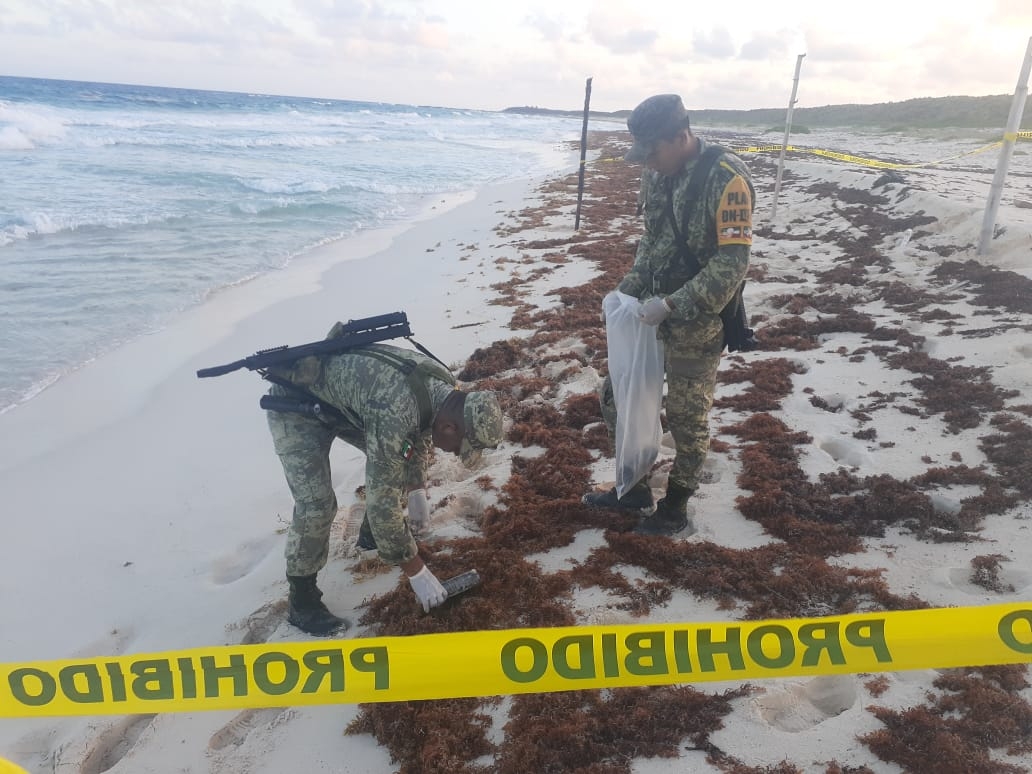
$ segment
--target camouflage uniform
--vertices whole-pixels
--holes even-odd
[[[276,376],[295,384],[343,413],[347,421],[328,423],[306,415],[273,411],[266,412],[271,434],[295,503],[286,546],[287,576],[314,576],[327,562],[330,528],[338,508],[331,480],[329,449],[337,437],[366,453],[365,480],[366,514],[382,560],[397,565],[417,556],[417,548],[402,510],[406,492],[424,486],[431,431],[421,427],[419,405],[404,371],[371,355],[369,351],[393,353],[417,365],[415,373],[425,386],[434,415],[454,388],[454,378],[438,363],[413,351],[380,343],[329,357],[303,359],[289,369],[269,369]],[[286,388],[274,384],[269,393],[278,396],[292,395]]]
[[[643,173],[641,206],[644,220],[644,234],[638,246],[634,264],[617,289],[642,300],[658,295],[668,297],[675,310],[657,329],[665,345],[666,403],[667,422],[677,448],[669,481],[694,491],[709,445],[708,415],[713,401],[717,368],[723,346],[722,322],[719,315],[744,278],[748,267],[751,241],[752,192],[748,170],[738,157],[725,152],[711,170],[690,223],[679,223],[685,210],[688,183],[696,162],[692,160],[676,175],[668,177],[647,169]],[[672,264],[676,250],[676,239],[668,214],[670,196],[680,232],[702,268],[693,278],[685,267]],[[607,377],[600,393],[603,415],[612,434],[615,429],[616,413],[611,382]],[[708,144],[699,137],[698,159]]]

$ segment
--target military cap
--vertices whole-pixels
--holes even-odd
[[[466,394],[463,410],[464,434],[460,452],[463,461],[469,465],[475,463],[482,448],[495,447],[501,442],[503,432],[501,407],[494,393],[489,391],[474,391]]]
[[[689,128],[689,118],[680,96],[675,94],[662,94],[647,98],[634,109],[626,121],[633,140],[632,148],[625,154],[625,160],[635,163],[641,163],[647,158],[659,140],[670,139],[676,135],[678,131]]]

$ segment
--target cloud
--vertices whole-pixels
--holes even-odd
[[[521,3],[498,4],[459,0],[35,0],[5,0],[0,20],[0,73],[120,81],[203,88],[490,108],[521,104],[575,109],[582,102],[584,78],[593,76],[593,105],[601,110],[629,109],[650,93],[677,91],[698,107],[745,108],[775,106],[786,100],[796,54],[806,53],[799,98],[809,104],[894,100],[951,93],[1003,93],[1011,90],[1032,25],[1032,3],[1026,0],[990,0],[985,9],[960,21],[899,0],[865,0],[864,12],[843,22],[831,20],[824,2],[795,0],[785,12],[754,0],[740,0],[732,20],[725,8],[662,1],[646,7],[637,0],[525,0]],[[799,26],[785,26],[784,19],[800,19]]]
[[[829,62],[864,62],[877,59],[879,55],[873,47],[861,37],[843,37],[838,31],[829,29],[813,24],[806,24],[803,28],[807,46],[808,59]]]
[[[760,32],[754,34],[742,47],[740,55],[743,60],[762,61],[781,58],[788,53],[788,35],[784,32]]]
[[[588,15],[586,27],[590,40],[614,55],[636,54],[650,50],[659,38],[659,34],[655,27],[655,17],[642,18],[634,5],[627,3],[608,2],[594,7]]]
[[[998,21],[1023,28],[1029,34],[1025,37],[1032,36],[1032,5],[1026,0],[996,0],[993,9],[990,13],[990,17]]]
[[[733,57],[736,52],[735,46],[730,33],[726,27],[720,26],[706,30],[696,29],[692,36],[692,48],[694,52],[707,58],[724,59]]]
[[[556,18],[547,13],[537,12],[526,16],[523,23],[529,28],[537,32],[542,40],[555,43],[567,38],[570,27],[568,22],[560,17]]]

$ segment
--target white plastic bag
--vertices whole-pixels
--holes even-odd
[[[663,343],[658,339],[656,327],[643,324],[638,316],[641,304],[636,298],[614,290],[603,299],[603,310],[606,321],[609,369],[617,412],[615,435],[616,484],[617,497],[621,497],[649,472],[658,455],[661,436],[660,414],[664,374]]]

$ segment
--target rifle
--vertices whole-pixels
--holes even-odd
[[[372,343],[400,337],[410,338],[412,334],[405,312],[397,312],[349,321],[342,327],[342,336],[292,347],[284,345],[259,351],[252,355],[228,364],[201,369],[196,372],[199,378],[220,376],[245,367],[253,371],[290,363],[307,356],[334,354]]]

